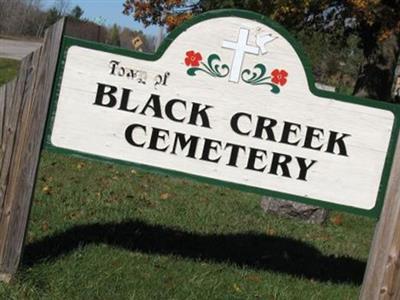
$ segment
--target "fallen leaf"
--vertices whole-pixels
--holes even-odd
[[[256,283],[260,283],[262,282],[262,278],[260,276],[254,275],[247,275],[249,276],[245,276],[245,279],[249,281],[255,282]]]
[[[85,165],[83,162],[77,164],[77,169],[79,169],[79,170],[83,168]]]
[[[30,233],[28,233],[28,242],[30,243],[34,241],[35,237],[35,235]]]
[[[51,193],[51,188],[47,185],[46,185],[42,188],[42,192],[45,194],[50,195]]]
[[[240,287],[236,284],[233,284],[233,287],[236,292],[241,292],[241,291]]]
[[[46,232],[47,230],[48,232],[49,226],[48,222],[43,222],[42,225],[42,230]]]
[[[170,198],[170,194],[168,193],[163,193],[160,195],[160,199],[163,200],[168,200]]]
[[[115,261],[111,261],[113,262],[111,263],[114,268],[120,267],[121,264],[120,263],[118,260],[113,260]]]
[[[337,214],[335,215],[330,218],[330,222],[335,225],[338,225],[339,226],[343,224],[343,216],[341,214]]]
[[[266,234],[270,236],[275,236],[277,234],[276,230],[275,230],[272,228],[268,227],[266,231]]]
[[[315,239],[315,240],[320,241],[327,241],[331,240],[331,237],[328,235],[320,235],[322,236],[317,236]]]

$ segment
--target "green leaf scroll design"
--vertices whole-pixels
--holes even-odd
[[[242,71],[241,77],[243,81],[249,84],[254,85],[267,85],[271,87],[271,92],[275,94],[281,93],[280,92],[280,88],[275,84],[271,82],[270,83],[271,76],[266,76],[267,70],[266,66],[262,64],[256,64],[252,72],[250,69],[246,69]]]
[[[212,54],[208,57],[207,62],[207,64],[201,62],[201,67],[195,67],[189,68],[186,73],[190,76],[196,76],[197,71],[198,72],[203,72],[213,77],[216,77],[223,78],[229,75],[230,69],[227,64],[220,64],[221,60],[219,56],[216,54]]]

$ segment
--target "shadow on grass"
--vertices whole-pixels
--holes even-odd
[[[114,223],[80,225],[30,244],[26,245],[23,261],[23,266],[31,266],[42,261],[51,261],[71,252],[80,247],[90,244],[105,244],[147,254],[173,255],[188,259],[200,260],[218,263],[231,263],[243,267],[278,272],[320,281],[329,281],[339,283],[361,284],[366,263],[349,257],[324,256],[315,248],[303,242],[287,238],[264,235],[250,232],[237,234],[204,234],[192,233],[157,225],[152,225],[139,221],[127,221],[118,224]]]

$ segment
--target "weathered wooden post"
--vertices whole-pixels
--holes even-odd
[[[37,170],[48,111],[62,40],[64,34],[93,41],[102,41],[104,36],[100,34],[100,25],[88,24],[64,18],[49,28],[46,33],[43,45],[22,60],[20,70],[16,79],[0,88],[0,143],[1,147],[0,160],[0,281],[9,282],[16,271],[21,256],[33,193]]]
[[[375,231],[373,242],[371,247],[363,284],[360,296],[361,300],[378,299],[400,299],[400,136],[397,143],[394,161],[391,172],[383,209]]]
[[[12,276],[16,273],[20,259],[24,241],[38,165],[47,115],[64,26],[64,20],[61,20],[50,28],[46,34],[43,46],[23,59],[18,76],[16,80],[0,88],[0,122],[1,126],[0,133],[1,149],[0,164],[1,168],[0,181],[0,280],[7,282],[11,280]]]

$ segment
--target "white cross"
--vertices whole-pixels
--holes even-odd
[[[229,81],[234,82],[239,82],[242,65],[244,59],[245,53],[254,54],[259,55],[259,48],[251,46],[247,44],[248,41],[249,31],[248,29],[240,28],[238,40],[237,42],[227,41],[223,41],[222,47],[225,48],[235,50],[235,52],[231,68],[231,72],[230,76]]]

